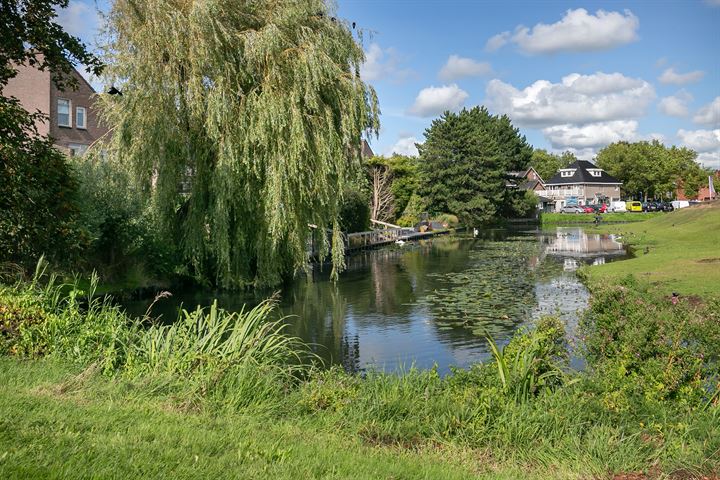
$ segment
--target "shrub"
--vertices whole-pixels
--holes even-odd
[[[346,189],[343,194],[343,199],[340,214],[340,224],[343,231],[347,233],[351,233],[365,231],[369,230],[370,220],[370,207],[368,197],[358,189]]]
[[[594,293],[590,309],[583,322],[582,326],[588,363],[598,383],[595,390],[601,390],[609,407],[617,410],[628,409],[639,398],[655,402],[672,400],[682,405],[696,406],[716,390],[720,369],[720,304],[716,298],[706,302],[683,300],[674,306],[668,298],[657,298],[648,285],[629,277],[616,286],[601,288]]]
[[[93,152],[74,161],[80,184],[80,194],[85,201],[81,204],[80,221],[90,241],[84,253],[84,266],[100,271],[105,279],[117,279],[123,277],[135,266],[140,266],[151,275],[166,276],[173,273],[180,262],[174,239],[162,236],[156,220],[127,173],[112,162],[101,158],[98,152]]]

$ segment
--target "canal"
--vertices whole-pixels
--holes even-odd
[[[487,230],[477,238],[460,235],[444,236],[359,253],[347,258],[348,267],[337,282],[331,282],[328,267],[315,266],[309,278],[300,278],[281,289],[279,314],[286,317],[288,332],[305,340],[328,365],[340,364],[350,371],[361,371],[370,368],[399,371],[413,366],[424,369],[436,366],[441,374],[447,373],[451,366],[465,367],[490,357],[484,333],[490,333],[498,343],[505,344],[515,331],[543,315],[559,315],[565,322],[571,347],[575,341],[578,319],[588,304],[589,294],[574,272],[582,265],[602,263],[625,257],[625,249],[612,236],[586,233],[581,227],[559,227],[549,230]],[[161,315],[165,321],[176,318],[179,307],[191,309],[198,305],[208,306],[216,297],[220,307],[236,311],[244,304],[256,304],[273,292],[235,293],[192,290],[177,292],[153,305],[152,315]],[[142,315],[151,300],[134,300],[123,303],[129,314]]]

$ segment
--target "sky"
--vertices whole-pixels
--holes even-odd
[[[684,0],[606,1],[602,2],[453,0],[337,0],[337,16],[356,25],[356,33],[367,57],[360,74],[377,91],[381,112],[380,136],[369,139],[375,154],[417,154],[416,143],[423,143],[425,130],[445,111],[484,105],[494,114],[507,114],[532,146],[554,152],[571,151],[580,158],[591,160],[601,148],[615,141],[659,140],[668,145],[688,146],[698,152],[698,161],[706,167],[720,168],[720,0]],[[98,11],[108,9],[107,1],[70,0],[68,8],[58,13],[60,21],[67,30],[92,45],[101,22]]]

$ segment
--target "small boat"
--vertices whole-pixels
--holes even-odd
[[[399,239],[395,241],[395,244],[399,246],[403,246],[406,242],[400,239]]]

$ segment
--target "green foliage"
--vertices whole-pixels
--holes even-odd
[[[0,354],[11,354],[26,358],[52,357],[97,369],[109,375],[119,375],[129,378],[143,378],[150,382],[164,382],[170,388],[182,393],[188,402],[193,403],[206,399],[223,405],[246,406],[271,398],[280,399],[282,390],[295,381],[298,375],[307,370],[309,357],[303,354],[308,350],[299,340],[284,334],[285,323],[281,320],[270,321],[276,306],[275,300],[266,301],[251,309],[230,313],[213,306],[207,310],[183,311],[173,325],[157,325],[148,317],[137,319],[130,318],[107,297],[99,298],[94,295],[97,278],[92,279],[88,292],[80,291],[76,285],[57,285],[55,276],[50,276],[45,284],[40,284],[46,267],[41,263],[32,283],[0,287]]]
[[[328,253],[331,242],[335,274],[343,265],[343,247],[339,222],[341,193],[360,166],[362,134],[378,127],[377,99],[373,90],[361,81],[358,70],[365,57],[348,24],[337,20],[323,0],[266,2],[220,1],[173,3],[157,0],[139,3],[125,0],[115,2],[109,17],[110,36],[108,77],[124,92],[122,96],[103,101],[104,119],[116,126],[108,150],[113,160],[128,166],[163,221],[164,233],[181,245],[186,261],[201,277],[226,288],[250,284],[273,285],[307,264],[308,223],[334,229],[330,242],[323,241],[322,254]],[[182,197],[178,185],[187,183],[190,196]]]
[[[546,182],[556,174],[560,168],[563,168],[578,160],[572,152],[566,151],[559,155],[550,153],[543,149],[535,149],[532,154],[531,165],[538,173],[541,177]]]
[[[411,198],[417,191],[420,184],[420,179],[418,169],[418,158],[395,154],[386,159],[386,163],[389,167],[393,177],[391,189],[394,197],[395,213],[395,219],[403,214],[410,201]]]
[[[58,261],[72,259],[84,244],[75,222],[77,211],[74,197],[77,186],[64,156],[54,149],[50,140],[39,136],[35,122],[48,121],[45,116],[36,112],[28,113],[16,98],[1,94],[0,99],[0,225],[0,259],[22,263],[26,266],[34,264],[43,253]],[[24,0],[17,2],[3,2],[0,6],[2,22],[0,41],[0,94],[17,72],[17,65],[27,64],[42,71],[50,70],[52,80],[58,88],[73,87],[77,84],[69,74],[74,62],[86,65],[97,75],[101,70],[101,63],[77,38],[68,34],[54,21],[59,8],[67,7],[67,0]]]
[[[60,88],[74,85],[74,80],[70,75],[74,63],[86,65],[94,75],[99,75],[103,69],[99,59],[88,51],[78,38],[69,34],[55,21],[58,10],[68,6],[68,0],[23,0],[14,2],[1,2],[0,7],[0,16],[3,20],[0,38],[0,92],[10,79],[17,75],[17,66],[26,62],[30,65],[41,70],[50,70],[53,82]],[[0,97],[0,102],[5,102],[9,99]]]
[[[521,191],[517,191],[517,195],[510,196],[511,205],[510,203],[510,209],[516,217],[523,218],[533,217],[537,213],[539,200],[534,191],[530,190],[525,190]]]
[[[503,392],[510,398],[517,402],[526,402],[533,396],[561,385],[564,378],[563,369],[567,367],[568,356],[563,323],[557,318],[545,317],[539,321],[535,331],[529,334],[521,332],[515,335],[506,347],[498,347],[490,334],[485,337],[491,349]]]
[[[431,212],[449,212],[457,215],[463,224],[472,225],[493,221],[506,208],[508,196],[512,195],[505,186],[507,171],[525,168],[529,163],[532,150],[507,117],[492,116],[485,108],[476,107],[470,110],[463,109],[460,113],[447,112],[440,118],[435,120],[425,133],[426,142],[419,147],[421,184],[419,192],[427,201]]]
[[[16,101],[4,99],[0,105],[0,191],[0,260],[18,262],[29,268],[44,254],[63,265],[77,256],[86,242],[78,226],[77,183],[65,156],[55,149],[50,140],[38,136],[32,116],[26,114]]]
[[[364,193],[356,189],[347,189],[344,191],[340,214],[340,225],[343,232],[350,233],[365,231],[369,230],[370,224],[370,209],[369,200]]]
[[[441,223],[442,224],[446,224],[450,227],[457,227],[459,224],[459,220],[457,216],[450,214],[441,214],[434,217],[433,220]]]
[[[74,411],[100,399],[112,398],[112,406],[102,406],[87,431],[105,432],[97,423],[133,398],[152,414],[141,425],[157,421],[159,410],[208,408],[216,425],[213,432],[234,419],[234,409],[243,408],[242,424],[256,418],[271,427],[289,421],[296,430],[289,438],[306,437],[315,429],[405,454],[443,445],[443,458],[448,451],[469,450],[471,457],[491,451],[493,469],[548,461],[555,477],[560,465],[570,478],[654,468],[661,472],[688,471],[707,476],[720,467],[715,454],[720,446],[720,419],[717,389],[720,336],[717,301],[701,304],[658,302],[643,284],[630,283],[598,292],[585,326],[588,366],[584,372],[565,373],[568,355],[561,322],[551,317],[541,319],[534,328],[519,331],[502,350],[494,345],[494,360],[442,377],[434,370],[409,370],[400,375],[371,371],[356,376],[335,368],[324,372],[284,366],[304,349],[282,334],[280,323],[266,322],[273,306],[267,302],[255,309],[230,315],[215,307],[204,311],[186,312],[174,325],[140,325],[108,306],[97,308],[91,299],[86,311],[77,307],[78,294],[36,284],[4,287],[0,294],[1,315],[18,319],[25,334],[23,347],[44,346],[40,349],[9,349],[9,353],[55,356],[118,374],[113,382],[100,383],[88,370],[56,387],[42,387],[51,389],[54,416],[67,393]],[[32,363],[24,367],[2,368],[3,381],[16,387],[2,390],[4,396],[16,393]],[[26,432],[17,445],[58,434],[53,422],[46,427]],[[286,454],[272,448],[262,453],[275,461]],[[33,422],[46,413],[38,404],[32,411]],[[114,451],[126,447],[127,435],[113,445]],[[44,395],[34,383],[30,398],[37,399]],[[19,410],[10,416],[27,423],[26,415]],[[116,426],[137,416],[124,414]],[[4,414],[17,403],[5,401]],[[37,328],[46,322],[63,328]],[[216,445],[213,459],[224,450]],[[19,344],[14,332],[7,337]],[[191,415],[182,417],[183,422],[193,421]],[[49,363],[42,363],[45,376]]]
[[[397,221],[397,224],[404,227],[411,227],[418,223],[420,214],[426,212],[428,207],[426,200],[416,193],[414,193],[410,198],[406,207],[401,216]]]
[[[589,363],[601,384],[596,387],[602,391],[603,400],[610,409],[623,410],[631,408],[640,398],[653,403],[668,401],[691,408],[696,408],[716,390],[720,372],[720,301],[712,299],[705,304],[684,300],[674,305],[666,298],[659,301],[648,286],[629,277],[618,285],[597,290],[594,295],[591,309],[584,322],[585,346]]]
[[[645,141],[631,143],[627,142],[618,142],[607,146],[598,153],[597,165],[624,183],[622,187],[629,197],[641,199],[661,199],[674,198],[677,186],[682,184],[687,194],[696,194],[700,185],[706,178],[706,174],[696,162],[697,153],[685,147],[667,147],[656,140],[651,142]]]
[[[554,213],[541,212],[540,217],[542,225],[579,224],[591,224],[595,222],[595,214],[580,214]],[[667,213],[663,212],[618,212],[616,213],[607,213],[601,214],[601,224],[616,223],[633,223],[642,222],[657,217],[661,217]]]
[[[149,274],[165,278],[174,273],[180,259],[174,243],[161,235],[154,212],[147,207],[139,191],[135,189],[127,172],[113,163],[98,157],[97,152],[89,152],[86,156],[75,159],[75,168],[80,183],[79,196],[84,201],[79,204],[79,220],[89,240],[89,244],[83,254],[83,266],[94,269],[102,274],[103,280],[119,280],[134,266],[144,269]]]

